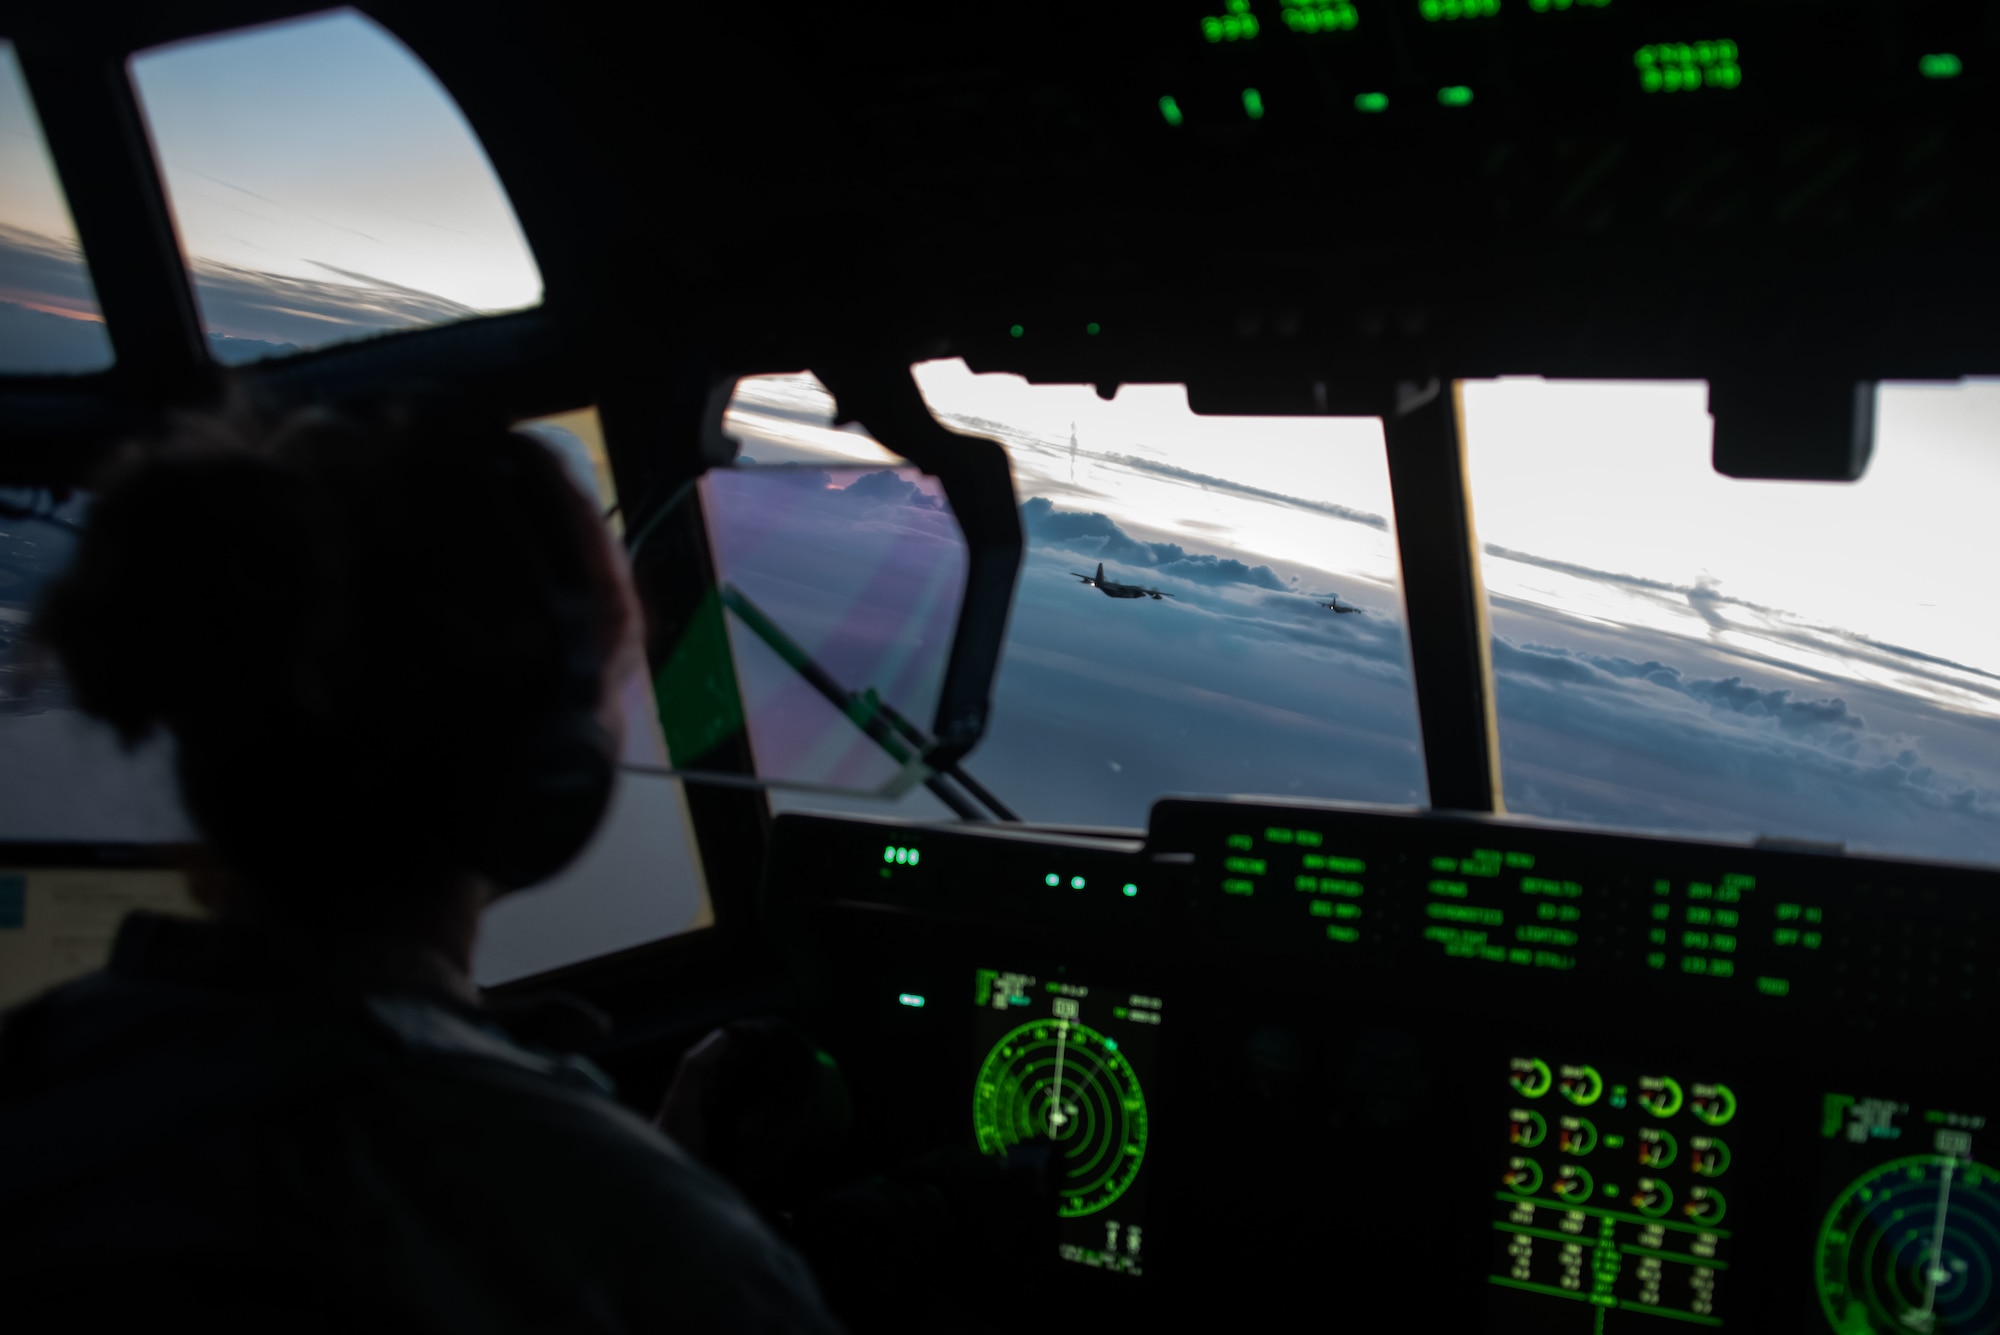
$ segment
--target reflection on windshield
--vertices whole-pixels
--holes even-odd
[[[871,790],[891,781],[910,752],[894,738],[897,717],[927,732],[935,713],[965,576],[965,545],[937,481],[907,465],[900,468],[788,468],[711,471],[699,485],[729,626],[729,643],[760,777]]]
[[[968,766],[1028,821],[1143,827],[1152,800],[1166,793],[1252,793],[1422,804],[1426,795],[1409,667],[1381,426],[1372,420],[1195,417],[1180,386],[1125,386],[1108,402],[1086,386],[1031,386],[1017,376],[973,374],[956,359],[914,368],[931,411],[950,427],[999,440],[1012,461],[1028,544],[987,735]]]
[[[1704,385],[1558,384],[1531,380],[1469,383],[1464,389],[1469,460],[1491,609],[1506,803],[1511,811],[1613,825],[1802,838],[1908,855],[2000,861],[2000,623],[1991,615],[1991,572],[2000,566],[2000,531],[1992,522],[1990,497],[2000,493],[2000,385],[1882,387],[1875,459],[1857,484],[1743,482],[1714,473]]]

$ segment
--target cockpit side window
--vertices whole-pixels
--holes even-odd
[[[115,358],[73,221],[11,42],[0,38],[0,374],[81,374],[105,370]]]
[[[396,331],[439,325],[536,306],[544,296],[541,275],[502,186],[462,112],[427,68],[388,31],[351,9],[187,41],[140,53],[129,62],[213,353],[220,362],[243,363]]]
[[[44,491],[0,489],[0,843],[126,843],[155,845],[191,842],[196,837],[177,797],[171,740],[158,734],[133,752],[123,747],[113,729],[78,710],[53,656],[29,642],[28,625],[44,589],[71,564],[90,501],[84,493],[58,498]]]
[[[621,757],[626,766],[602,825],[576,861],[543,884],[501,899],[484,914],[473,962],[474,979],[482,986],[494,986],[662,939],[712,923],[713,914],[680,780],[658,772],[669,760],[648,682],[641,672],[623,685]],[[614,540],[623,530],[597,410],[588,408],[519,423],[519,428],[553,448],[569,466],[572,479],[607,518]]]
[[[1617,827],[1773,836],[1908,856],[2000,863],[2000,630],[1991,612],[1991,580],[2000,558],[1990,499],[2000,488],[2000,384],[1882,386],[1873,461],[1858,483],[1742,481],[1715,472],[1707,392],[1701,383],[1556,383],[1526,379],[1464,385],[1467,452],[1490,616],[1505,799],[1508,811]]]

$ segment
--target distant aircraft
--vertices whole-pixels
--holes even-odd
[[[1135,599],[1147,596],[1157,601],[1164,597],[1170,598],[1175,596],[1155,589],[1106,580],[1103,563],[1099,563],[1094,577],[1080,572],[1071,572],[1074,576],[1080,579],[1086,586],[1095,587],[1111,598],[1122,599]]]
[[[1341,604],[1337,594],[1328,594],[1329,601],[1317,601],[1317,605],[1339,614],[1347,614],[1358,613],[1363,610],[1354,606]]]

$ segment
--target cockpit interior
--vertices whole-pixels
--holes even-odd
[[[2000,1001],[2000,643],[1990,605],[2000,484],[2000,3],[1956,0],[1179,0],[1148,6],[697,6],[119,1],[0,17],[0,1006],[97,966],[128,909],[187,912],[193,836],[158,748],[122,752],[25,653],[35,601],[87,526],[92,482],[122,442],[235,392],[283,405],[368,405],[419,387],[517,423],[559,451],[629,557],[647,626],[611,816],[572,867],[489,911],[475,969],[495,1012],[575,998],[601,1025],[547,1024],[650,1111],[684,1053],[717,1025],[776,1016],[818,1045],[825,1133],[745,1188],[806,1257],[850,1330],[976,1330],[1073,1321],[1637,1335],[1697,1328],[1894,1335],[2000,1331],[2000,1085],[1988,1048]],[[1031,1210],[881,1218],[840,1193],[936,1151],[1039,1166],[1051,1189]]]

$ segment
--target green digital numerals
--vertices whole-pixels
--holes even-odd
[[[1130,1187],[1141,1167],[1148,1138],[1147,1110],[1136,1072],[1110,1039],[1073,1019],[1042,1018],[1020,1025],[999,1040],[981,1065],[974,1085],[973,1127],[980,1152],[1001,1155],[1015,1146],[1040,1141],[1056,1145],[1062,1167],[1059,1214],[1066,1219],[1085,1216],[1108,1207]]]

